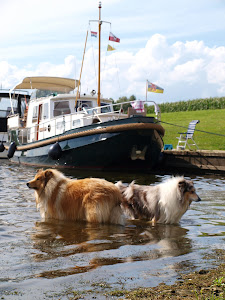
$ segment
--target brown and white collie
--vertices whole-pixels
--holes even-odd
[[[73,180],[66,177],[60,172],[54,169],[41,170],[43,169],[37,171],[37,173],[34,179],[27,183],[27,186],[35,191],[36,205],[40,212],[42,218],[47,219],[52,218],[62,220],[76,220],[74,221],[82,220],[90,222],[99,223],[124,224],[123,219],[123,214],[121,208],[122,197],[118,188],[113,184],[103,179],[89,178],[78,180]]]
[[[116,185],[120,190],[123,197],[122,208],[127,217],[133,219],[145,219],[150,220],[154,223],[177,224],[183,215],[188,209],[192,201],[199,201],[201,200],[196,193],[193,182],[189,180],[184,179],[184,177],[172,177],[164,182],[153,186],[146,186],[135,184],[134,180],[129,186],[124,185],[121,181],[117,182]]]

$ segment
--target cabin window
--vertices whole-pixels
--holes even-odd
[[[105,103],[101,103],[101,113],[104,113],[111,112],[111,108],[109,104]]]
[[[87,101],[81,100],[83,101],[79,101],[79,103],[77,103],[76,107],[75,107],[77,111],[78,107],[81,108],[85,108],[87,110],[92,108],[92,102],[91,101]],[[90,113],[89,110],[88,113]]]
[[[38,121],[38,106],[34,106],[33,109],[32,119],[32,123],[34,123]]]
[[[43,118],[44,120],[49,118],[49,107],[48,103],[45,103],[44,105],[43,114]]]
[[[81,101],[81,104],[82,108],[85,107],[87,109],[92,107],[92,102],[90,101]]]
[[[70,114],[71,112],[69,104],[69,101],[57,101],[53,103],[55,104],[54,105],[53,116],[55,117],[66,114]]]

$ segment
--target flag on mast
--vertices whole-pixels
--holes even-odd
[[[91,37],[96,37],[97,39],[97,32],[91,31]]]
[[[108,44],[107,49],[107,51],[112,51],[117,50],[115,48]]]
[[[109,34],[109,40],[112,41],[120,43],[120,39],[113,34],[111,31]]]
[[[147,82],[147,91],[157,93],[163,93],[164,91],[164,89],[148,81]]]

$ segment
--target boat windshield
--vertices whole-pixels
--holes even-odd
[[[51,90],[42,90],[36,89],[34,90],[33,90],[31,95],[31,99],[35,99],[49,96],[57,96],[59,93],[57,91]],[[65,94],[67,93],[60,92],[60,94]]]

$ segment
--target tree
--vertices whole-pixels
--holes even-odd
[[[122,103],[127,102],[134,101],[136,100],[136,96],[132,95],[128,98],[125,96],[121,97],[115,102],[113,103]],[[127,113],[128,107],[131,107],[131,104],[129,103],[125,103],[127,104],[123,104],[122,108],[123,108],[124,113]],[[116,106],[118,105],[114,106],[114,110],[119,110],[121,106],[120,105]]]

